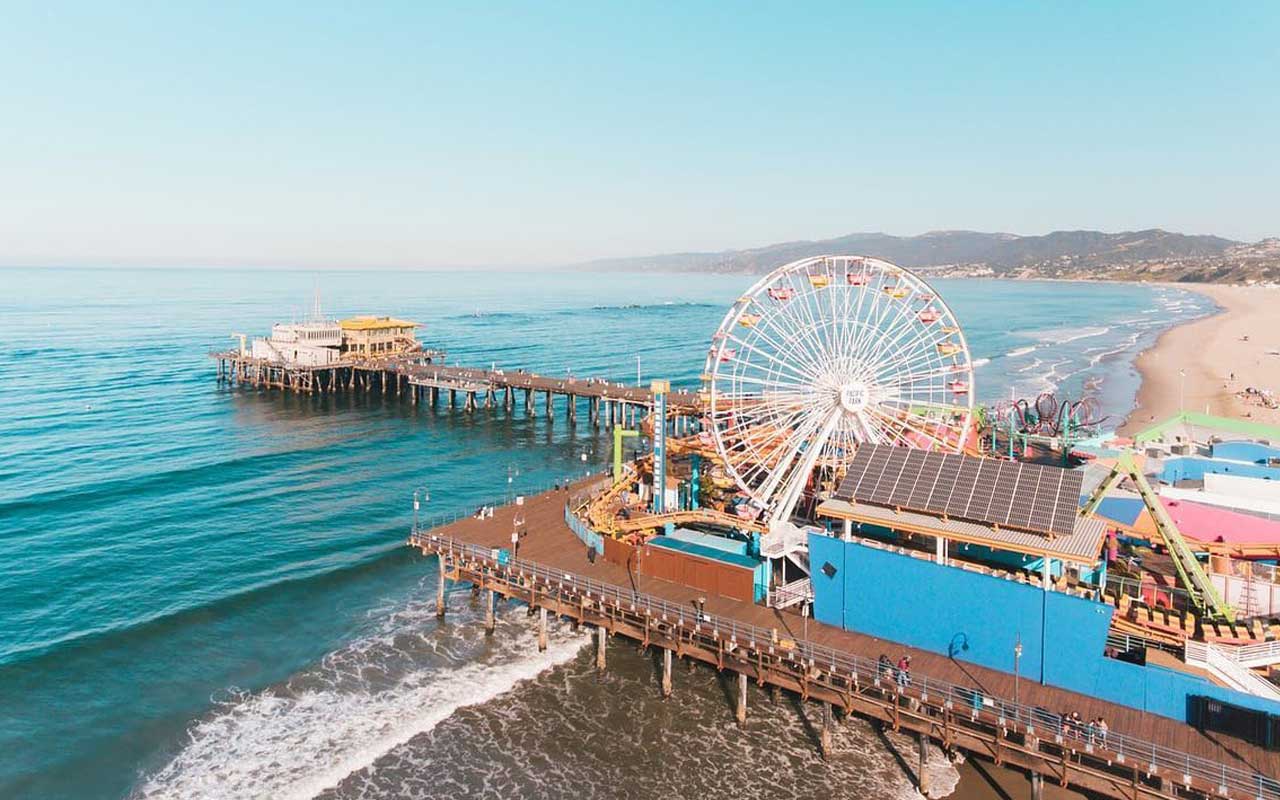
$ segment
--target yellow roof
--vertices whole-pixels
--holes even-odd
[[[411,327],[420,327],[419,323],[390,317],[359,316],[341,320],[339,324],[343,330],[374,330],[390,328]]]

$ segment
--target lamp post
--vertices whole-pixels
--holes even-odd
[[[1180,381],[1180,394],[1179,411],[1181,412],[1185,410],[1185,385],[1186,369],[1179,369]]]
[[[1023,651],[1019,631],[1014,648],[1015,662],[1014,678],[1015,676],[1015,704],[1020,704],[1019,690],[1020,674],[1020,661]]]
[[[514,499],[514,478],[520,474],[519,468],[513,463],[509,463],[507,467],[506,492],[506,502],[509,503]]]
[[[419,512],[421,503],[429,501],[430,497],[426,486],[424,485],[414,490],[413,495],[414,527],[414,532],[417,533],[419,528]]]

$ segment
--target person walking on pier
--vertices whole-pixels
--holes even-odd
[[[907,688],[910,684],[910,664],[911,660],[909,655],[903,654],[899,660],[897,666],[897,683],[902,688]]]

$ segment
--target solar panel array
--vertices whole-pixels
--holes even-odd
[[[1048,466],[941,453],[888,445],[864,445],[858,450],[835,496],[840,499],[872,504],[1053,535],[1069,535],[1074,531],[1084,472]]]

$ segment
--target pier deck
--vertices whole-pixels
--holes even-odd
[[[489,369],[441,364],[443,352],[427,351],[375,359],[350,359],[317,367],[261,360],[233,350],[209,354],[218,363],[218,379],[249,386],[321,395],[343,391],[354,391],[406,398],[414,404],[438,405],[445,391],[449,407],[460,406],[469,411],[501,404],[509,411],[516,406],[516,391],[524,391],[523,402],[526,411],[532,414],[536,395],[543,395],[545,414],[551,418],[553,397],[565,397],[565,413],[571,420],[576,418],[579,398],[587,400],[589,417],[593,425],[605,420],[610,424],[637,424],[644,409],[652,406],[655,397],[648,387],[628,386],[596,378],[547,376],[521,370]],[[702,407],[697,393],[673,390],[667,394],[667,410],[672,417],[694,417]]]
[[[1219,734],[1205,734],[1186,724],[1022,678],[1018,685],[1019,706],[1006,700],[1015,696],[1013,675],[804,619],[798,614],[703,593],[695,588],[635,573],[601,558],[589,563],[586,548],[566,522],[567,489],[527,498],[523,507],[502,506],[488,519],[467,518],[414,534],[410,544],[441,555],[443,570],[452,576],[652,644],[750,675],[762,684],[768,682],[937,740],[942,743],[1067,784],[1118,797],[1216,796],[1280,799],[1280,785],[1270,779],[1280,775],[1280,754]],[[840,683],[842,668],[823,669],[825,657],[787,666],[807,645],[871,667],[883,653],[894,663],[903,652],[913,656],[912,686],[903,694],[866,674]],[[1048,732],[1043,716],[1036,733],[1035,707],[1057,714],[1076,711],[1086,720],[1104,716],[1110,729],[1106,746],[1096,746]],[[489,549],[510,547],[515,514],[523,515],[526,534],[512,563],[500,565]],[[979,713],[934,704],[972,689],[992,701]],[[669,603],[662,622],[636,619],[636,594]],[[553,587],[561,575],[598,583],[595,600],[574,595],[573,582]],[[705,594],[705,611],[715,622],[698,631],[695,601]],[[708,627],[735,631],[732,645],[725,645],[723,632],[710,641]],[[670,619],[672,607],[684,610],[679,625]],[[776,631],[763,642],[756,641],[761,629]],[[613,609],[604,599],[613,591]]]

